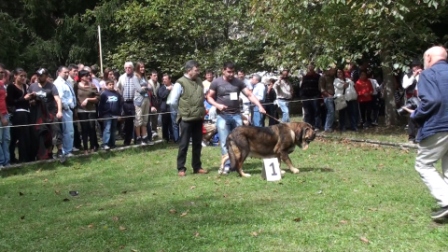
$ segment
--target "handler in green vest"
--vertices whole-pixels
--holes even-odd
[[[181,133],[179,141],[179,147],[177,161],[178,176],[183,177],[186,175],[186,168],[185,166],[190,137],[192,140],[192,166],[194,174],[206,174],[209,172],[202,168],[201,158],[202,140],[202,127],[205,114],[203,85],[202,81],[199,77],[199,63],[193,60],[190,60],[186,62],[184,69],[184,76],[177,80],[172,89],[167,103],[174,107],[178,107],[178,112],[177,121],[181,129]]]

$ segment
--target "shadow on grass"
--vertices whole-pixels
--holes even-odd
[[[262,163],[260,159],[260,162],[253,161],[248,163],[243,164],[243,171],[252,175],[260,175],[262,172]],[[306,167],[302,168],[299,168],[300,172],[334,172],[334,169],[330,168],[326,168],[322,167],[323,168],[317,167]],[[210,167],[208,170],[211,172],[216,171],[214,172],[218,171],[219,167]],[[288,173],[291,173],[288,167],[280,167]]]
[[[152,150],[169,149],[173,149],[177,150],[178,146],[174,144],[168,144],[163,142],[157,144],[153,146],[136,146],[126,149],[119,149],[112,151],[104,151],[102,150],[92,154],[80,154],[73,157],[68,158],[66,162],[60,164],[59,160],[44,160],[35,162],[25,163],[14,165],[6,169],[1,170],[0,173],[2,178],[13,176],[26,174],[30,172],[34,172],[38,170],[55,170],[61,168],[65,168],[70,167],[76,165],[88,165],[95,162],[123,155],[144,153]]]

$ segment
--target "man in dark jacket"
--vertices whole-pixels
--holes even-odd
[[[418,85],[418,96],[422,103],[417,107],[415,111],[405,108],[411,114],[411,118],[420,126],[416,139],[418,143],[418,155],[417,153],[415,168],[441,208],[434,212],[431,216],[434,220],[438,220],[448,216],[448,112],[448,98],[446,95],[448,92],[448,72],[447,53],[445,48],[440,46],[434,46],[427,50],[424,55],[425,70],[420,75]],[[442,176],[437,172],[434,165],[441,158]]]

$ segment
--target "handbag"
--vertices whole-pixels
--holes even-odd
[[[340,95],[340,96],[335,97],[335,110],[339,111],[340,110],[341,110],[347,107],[347,103],[345,99],[345,96],[344,95]]]

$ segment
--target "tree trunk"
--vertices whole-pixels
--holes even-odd
[[[381,54],[381,61],[383,76],[383,85],[385,105],[385,122],[386,126],[399,125],[399,121],[395,111],[396,111],[396,107],[394,95],[396,88],[396,82],[393,73],[389,55],[387,50],[383,50]]]

